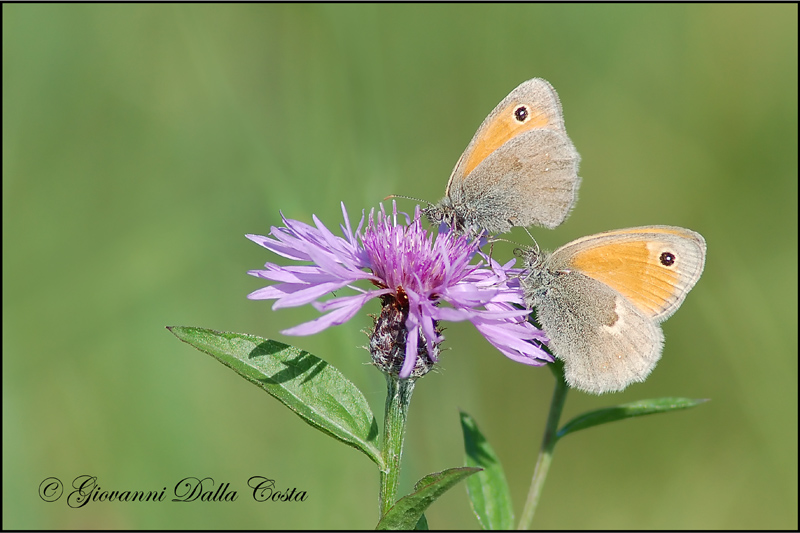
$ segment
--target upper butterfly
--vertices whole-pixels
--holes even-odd
[[[521,84],[499,103],[483,122],[457,163],[449,179],[444,198],[436,205],[430,206],[423,211],[433,225],[445,223],[455,232],[480,234],[484,229],[490,233],[503,233],[515,226],[537,225],[553,229],[565,220],[575,202],[580,179],[577,175],[580,157],[566,132],[560,101],[554,88],[544,79],[534,78]]]

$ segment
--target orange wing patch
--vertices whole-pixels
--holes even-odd
[[[476,139],[474,146],[465,163],[461,176],[467,176],[489,155],[512,138],[526,131],[536,128],[544,128],[550,123],[545,111],[535,108],[529,104],[513,103],[501,111],[493,122],[487,124],[485,129]],[[523,122],[519,122],[515,116],[515,111],[521,105],[525,105],[530,116]]]
[[[669,266],[662,264],[662,254],[667,250],[663,243],[652,242],[648,243],[643,240],[602,245],[581,251],[571,257],[570,265],[586,275],[609,286],[619,292],[647,316],[655,317],[671,306],[681,294],[679,265],[681,261],[675,250],[670,252],[673,256],[674,263]]]

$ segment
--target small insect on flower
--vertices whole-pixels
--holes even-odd
[[[539,346],[547,340],[544,334],[528,322],[521,289],[512,261],[503,266],[480,253],[481,240],[451,233],[433,233],[421,228],[419,205],[412,217],[398,212],[394,204],[391,216],[382,209],[371,211],[364,229],[364,213],[357,228],[353,230],[343,203],[344,224],[340,226],[343,236],[336,236],[314,215],[315,227],[282,216],[284,227],[272,227],[270,236],[246,235],[252,241],[285,258],[311,264],[288,266],[266,263],[264,270],[250,270],[250,275],[277,282],[247,295],[250,300],[274,299],[273,309],[312,304],[323,316],[283,331],[286,335],[309,335],[348,321],[371,299],[379,298],[383,306],[370,340],[370,350],[374,361],[382,371],[406,378],[423,376],[438,359],[439,345],[444,339],[438,326],[439,321],[470,321],[488,341],[510,359],[529,365],[539,366],[554,360]],[[356,294],[320,300],[324,296],[345,287],[355,290]],[[469,263],[479,253],[489,265]],[[363,281],[371,282],[372,288],[364,289],[354,284]]]

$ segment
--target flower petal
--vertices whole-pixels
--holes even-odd
[[[409,328],[406,344],[406,350],[405,357],[399,376],[402,379],[409,378],[415,366],[417,358],[417,353],[419,333],[419,326],[415,325]]]
[[[304,288],[294,291],[281,298],[273,305],[273,309],[278,309],[282,308],[295,307],[313,302],[318,298],[326,294],[339,289],[347,285],[348,281],[338,281],[340,282],[322,283],[315,285],[303,285]],[[284,287],[298,287],[288,284],[283,284]]]
[[[341,307],[313,320],[285,330],[280,332],[286,335],[304,336],[317,333],[333,325],[340,325],[352,318],[363,305],[358,298],[354,298],[348,302],[349,305]]]
[[[283,226],[271,228],[269,236],[247,235],[249,239],[278,255],[294,261],[311,262],[306,265],[282,266],[266,262],[264,269],[248,271],[250,275],[273,282],[270,286],[253,291],[247,298],[274,300],[273,309],[311,304],[323,314],[318,318],[283,331],[291,335],[309,335],[348,321],[370,300],[381,296],[394,295],[383,300],[385,305],[408,306],[405,324],[407,335],[400,377],[407,378],[415,371],[420,335],[424,337],[428,354],[433,360],[444,337],[438,330],[438,321],[469,321],[502,353],[513,360],[532,365],[539,365],[553,358],[540,347],[547,337],[529,322],[519,278],[526,271],[514,268],[515,258],[503,265],[479,251],[486,240],[484,235],[473,237],[442,232],[436,234],[422,228],[420,207],[416,206],[413,217],[398,211],[393,201],[391,214],[382,207],[369,213],[368,223],[363,210],[358,227],[354,230],[343,202],[342,209],[341,237],[330,231],[315,214],[312,218],[314,226],[282,216]],[[356,291],[355,295],[338,296],[322,301],[323,296],[346,287]],[[362,279],[372,283],[365,289],[355,285]],[[472,263],[475,254],[479,254],[477,263]]]

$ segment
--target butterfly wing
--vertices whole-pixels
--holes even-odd
[[[577,174],[580,157],[566,133],[560,101],[553,87],[546,80],[535,78],[523,83],[511,92],[488,116],[481,125],[454,168],[447,185],[446,196],[461,213],[474,214],[476,224],[491,231],[506,231],[513,225],[540,225],[551,228],[560,224],[566,217],[574,202],[579,181]]]
[[[513,226],[527,226],[534,225],[553,228],[562,223],[569,213],[575,201],[580,180],[577,175],[579,157],[574,147],[565,134],[553,130],[540,129],[524,132],[508,141],[488,156],[465,178],[450,188],[449,197],[454,206],[464,206],[464,219],[474,218],[473,224],[495,233],[508,231]]]
[[[706,245],[702,235],[687,229],[670,226],[648,226],[611,231],[582,238],[565,245],[551,255],[549,265],[552,270],[575,270],[614,289],[646,316],[658,322],[665,320],[677,310],[702,273],[705,261]]]
[[[537,319],[550,340],[548,345],[554,355],[565,362],[565,379],[570,386],[594,394],[619,391],[634,382],[644,381],[660,358],[663,345],[663,334],[659,326],[640,311],[621,295],[606,285],[575,271],[565,272],[547,271],[523,280],[529,304],[536,308]]]
[[[545,128],[566,133],[560,101],[554,89],[547,81],[540,78],[535,78],[522,83],[504,98],[486,118],[478,129],[453,170],[448,185],[448,190],[454,180],[465,179],[486,157],[512,138],[526,131]],[[519,120],[519,116],[514,114],[520,106],[524,106],[527,113],[525,120]]]

